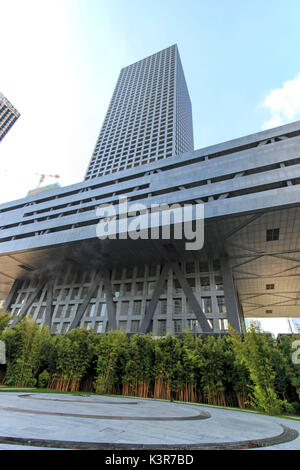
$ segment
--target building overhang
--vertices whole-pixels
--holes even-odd
[[[300,122],[297,122],[180,156],[171,158],[113,175],[84,182],[4,204],[0,206],[1,227],[0,234],[0,297],[6,297],[15,279],[54,273],[58,265],[69,263],[81,269],[91,269],[101,265],[111,268],[121,265],[162,263],[174,259],[178,260],[229,257],[231,264],[236,288],[245,317],[300,316],[299,290],[300,260],[299,220],[300,192]],[[203,204],[205,219],[204,249],[196,251],[185,251],[185,240],[131,240],[98,240],[96,230],[99,219],[95,208],[102,204],[109,204],[115,208],[118,216],[120,200],[126,198],[130,204],[140,203],[149,209],[154,204]],[[267,241],[266,231],[280,228],[279,240]],[[265,287],[274,284],[273,290]]]

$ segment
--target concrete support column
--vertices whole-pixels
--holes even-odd
[[[47,282],[47,289],[46,306],[45,319],[44,324],[49,326],[50,329],[51,327],[52,319],[54,307],[53,306],[53,294],[54,280],[50,278]]]
[[[16,279],[13,285],[5,302],[3,308],[5,312],[10,312],[11,310],[11,306],[14,302],[13,303],[14,298],[21,286],[24,280]]]
[[[158,320],[155,318],[153,318],[153,326],[152,331],[154,336],[157,336],[158,334]]]
[[[228,257],[224,257],[220,259],[221,263],[221,269],[223,280],[224,294],[227,313],[227,317],[228,321],[232,328],[241,333],[242,331],[239,309],[237,298],[234,285],[231,267]]]
[[[213,329],[215,333],[219,333],[220,331],[219,318],[217,317],[213,317]]]
[[[173,289],[174,291],[173,287],[174,277],[173,272],[170,268],[168,275],[167,282],[166,290],[167,288],[167,306],[166,327],[166,332],[170,334],[173,330],[173,316],[174,310]]]
[[[209,333],[214,331],[210,326],[202,309],[195,295],[187,281],[183,273],[179,267],[178,263],[171,263],[171,266],[180,284],[189,303],[195,314],[203,333]]]
[[[145,315],[140,328],[140,333],[145,334],[148,332],[149,328],[153,315],[158,303],[159,299],[160,296],[164,286],[164,282],[166,281],[170,267],[170,265],[166,264],[163,268],[152,296],[152,297]]]
[[[102,273],[101,272],[97,272],[94,279],[91,284],[89,288],[86,296],[82,304],[79,306],[75,315],[72,322],[71,322],[69,330],[71,330],[79,326],[79,324],[89,304],[91,299],[97,288],[100,282],[102,277]]]
[[[108,270],[104,271],[103,279],[105,292],[107,309],[108,327],[108,331],[111,330],[116,330],[117,328],[116,307],[116,305],[113,299],[112,287],[110,278],[110,274]]]

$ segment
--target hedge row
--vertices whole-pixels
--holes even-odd
[[[128,396],[150,397],[255,409],[270,414],[279,414],[283,412],[300,413],[300,366],[292,362],[293,342],[296,338],[283,337],[280,344],[274,339],[253,329],[243,336],[231,331],[231,335],[217,338],[210,336],[195,336],[188,332],[176,337],[170,335],[156,339],[151,334],[129,336],[119,331],[113,331],[96,335],[93,331],[77,328],[63,335],[51,336],[49,328],[45,325],[41,328],[29,318],[24,318],[12,328],[7,328],[10,315],[4,313],[0,315],[0,338],[6,343],[7,363],[5,384],[17,387],[39,387],[72,392],[78,391],[93,392],[100,394],[120,394]]]

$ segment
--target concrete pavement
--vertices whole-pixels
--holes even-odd
[[[118,446],[129,449],[135,446],[166,446],[189,447],[213,445],[223,446],[225,442],[234,447],[238,442],[249,442],[258,441],[271,438],[264,449],[279,449],[300,450],[300,436],[289,431],[287,437],[293,441],[273,444],[272,438],[281,435],[284,431],[282,425],[300,433],[300,421],[286,419],[245,412],[192,404],[173,403],[161,401],[90,395],[70,395],[50,393],[30,393],[6,392],[0,394],[0,449],[44,449],[46,444],[52,448],[80,448],[90,442],[91,448],[104,443],[108,446]],[[35,447],[29,446],[27,440],[38,440]],[[3,442],[9,438],[15,439],[13,443]],[[20,438],[25,445],[20,446]]]

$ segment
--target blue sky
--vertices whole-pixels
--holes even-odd
[[[1,168],[0,173],[0,203],[26,196],[27,191],[38,184],[38,173],[59,174],[61,185],[76,183],[83,178],[121,68],[173,44],[178,44],[193,107],[195,149],[256,132],[260,130],[300,119],[300,26],[300,0],[179,0],[50,0],[0,0],[1,22],[0,38],[1,50],[0,73],[0,89],[21,113],[21,117],[0,145]],[[57,182],[49,177],[44,184]]]
[[[268,113],[261,105],[271,90],[282,87],[285,81],[294,79],[300,72],[300,62],[297,50],[300,38],[299,25],[300,1],[248,0],[189,0],[185,1],[163,0],[150,2],[129,0],[129,2],[113,1],[109,2],[87,1],[83,10],[81,1],[76,4],[81,14],[81,25],[91,28],[86,38],[86,46],[95,52],[94,38],[99,38],[98,22],[100,18],[104,18],[105,35],[108,41],[104,51],[104,63],[98,65],[101,73],[106,62],[113,73],[109,74],[114,82],[120,68],[176,42],[179,48],[193,105],[194,116],[195,148],[226,140],[259,130],[268,117]]]

